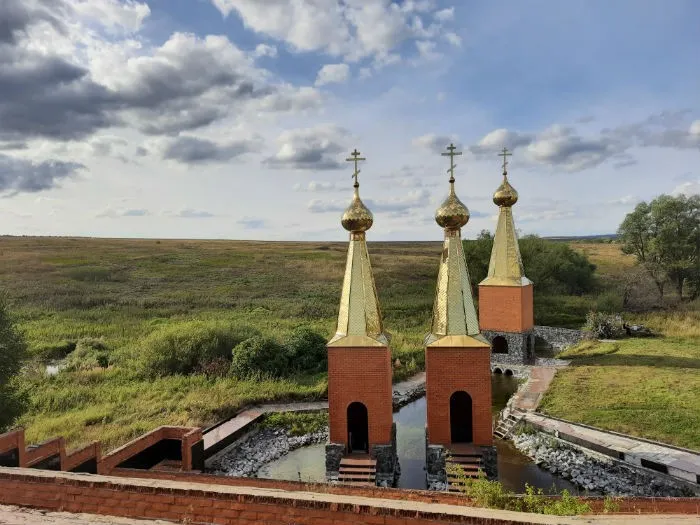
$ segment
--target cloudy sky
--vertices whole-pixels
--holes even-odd
[[[338,217],[351,198],[351,164],[344,161],[354,147],[362,152],[361,194],[375,214],[372,240],[433,240],[442,237],[432,214],[447,192],[447,161],[439,153],[452,140],[463,150],[456,173],[458,194],[473,213],[463,236],[494,228],[496,210],[490,196],[500,182],[500,159],[495,155],[504,145],[514,150],[509,175],[521,198],[514,211],[518,227],[525,233],[564,235],[611,233],[636,203],[663,193],[700,193],[700,2],[693,0],[544,1],[388,0],[1,0],[0,5],[0,234],[307,240],[345,240]]]

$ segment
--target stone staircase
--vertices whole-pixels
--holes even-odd
[[[376,460],[369,457],[369,455],[353,455],[343,457],[341,460],[338,479],[340,483],[353,486],[376,486]]]
[[[460,492],[460,488],[465,483],[457,476],[450,473],[449,465],[457,465],[462,468],[465,477],[475,479],[479,478],[479,472],[483,470],[482,453],[477,449],[468,445],[462,445],[454,444],[450,447],[448,457],[446,462],[448,471],[447,478],[448,490],[451,492]]]
[[[494,431],[494,437],[501,439],[508,439],[517,424],[520,422],[524,415],[524,413],[517,411],[512,411],[504,418],[499,416],[499,421]]]

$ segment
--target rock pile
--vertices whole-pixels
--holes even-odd
[[[328,439],[328,428],[316,432],[299,436],[291,436],[285,429],[262,429],[256,432],[252,432],[239,444],[217,460],[210,468],[214,473],[219,474],[238,477],[243,476],[254,477],[260,468],[266,464],[279,458],[291,451],[304,446],[319,443],[325,443]]]
[[[513,439],[516,448],[532,459],[540,467],[575,484],[588,491],[605,495],[662,497],[667,496],[680,497],[693,495],[689,489],[662,478],[623,465],[611,460],[594,458],[575,448],[547,434],[536,433],[515,435]]]

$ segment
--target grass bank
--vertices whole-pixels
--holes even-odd
[[[700,311],[687,310],[675,312],[646,314],[632,319],[662,333],[661,337],[650,339],[626,339],[614,342],[585,342],[560,355],[572,361],[567,369],[559,371],[540,405],[540,411],[553,416],[693,449],[700,450],[700,346]]]

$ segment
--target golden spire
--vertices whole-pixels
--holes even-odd
[[[341,221],[342,226],[351,233],[341,297],[336,334],[329,342],[329,346],[354,347],[383,346],[388,344],[387,336],[384,332],[381,313],[364,233],[370,229],[373,223],[372,213],[361,200],[359,194],[359,184],[357,177],[360,172],[356,163],[367,159],[361,157],[356,148],[346,160],[355,163],[353,177],[355,178],[353,199],[343,214]]]
[[[494,194],[493,201],[500,209],[487,278],[479,285],[502,286],[525,286],[532,283],[525,275],[519,248],[518,240],[512,213],[512,206],[516,204],[518,199],[518,193],[509,183],[507,175],[507,156],[513,155],[504,147],[499,156],[503,156],[503,181]]]
[[[457,197],[454,188],[454,156],[462,154],[455,151],[455,146],[451,144],[447,147],[448,153],[442,153],[443,156],[450,156],[449,180],[450,190],[448,197],[437,210],[435,218],[437,223],[444,228],[445,236],[439,272],[430,333],[426,337],[424,344],[428,345],[463,346],[489,346],[479,334],[479,325],[473,299],[471,283],[465,259],[461,237],[461,227],[467,224],[469,217],[469,210]]]

